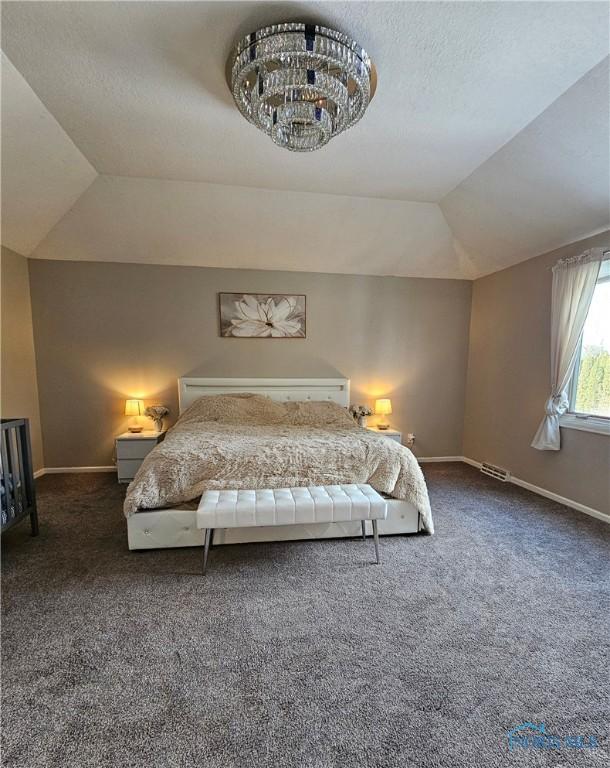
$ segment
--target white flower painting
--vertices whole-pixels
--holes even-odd
[[[268,338],[306,338],[306,297],[302,295],[219,293],[219,299],[221,336],[229,337]]]

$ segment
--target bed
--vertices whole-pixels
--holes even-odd
[[[130,550],[203,545],[203,535],[196,525],[197,502],[204,490],[223,488],[255,488],[327,484],[331,482],[368,482],[388,499],[388,516],[379,526],[380,535],[434,532],[428,497],[419,465],[409,450],[376,433],[357,427],[345,409],[349,404],[349,379],[240,379],[182,378],[178,380],[180,419],[146,458],[126,493],[125,508]],[[360,524],[340,523],[227,529],[218,531],[213,543],[220,544],[360,536]]]

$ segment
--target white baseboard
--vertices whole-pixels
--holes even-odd
[[[466,463],[479,469],[481,468],[482,464],[482,463],[471,459],[467,457],[461,457],[462,462]]]
[[[459,456],[441,456],[437,457],[415,457],[419,463],[431,463],[454,462],[459,462],[463,461],[463,457]]]
[[[540,487],[511,475],[509,481],[514,484],[525,489],[610,524],[610,515]],[[116,466],[90,466],[86,467],[50,467],[37,470],[34,474],[35,479],[46,474],[67,473],[116,472]],[[417,462],[422,463],[462,462],[480,469],[481,462],[462,456],[445,456],[441,457],[417,457]]]
[[[511,475],[509,478],[509,482],[537,494],[550,499],[570,508],[601,520],[610,524],[610,515],[558,494],[533,484]],[[482,463],[466,457],[462,457],[463,462],[480,469]]]
[[[610,515],[570,499],[527,482],[515,477],[511,477],[510,481],[515,484],[526,489],[552,500],[610,524]]]
[[[33,474],[35,478],[48,474],[75,473],[87,473],[110,472],[116,472],[116,466],[86,466],[64,467],[46,467],[39,470]]]
[[[85,466],[63,467],[47,467],[39,469],[33,474],[36,479],[46,474],[71,473],[82,473],[105,472],[116,472],[116,465],[110,466]],[[460,462],[466,460],[460,456],[441,456],[439,457],[416,457],[419,463],[444,462]]]

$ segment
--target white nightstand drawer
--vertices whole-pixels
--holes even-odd
[[[384,438],[392,440],[398,443],[402,444],[402,433],[399,431],[390,428],[386,430],[380,430],[375,426],[371,426],[366,428],[373,432],[377,435]]]
[[[157,438],[150,439],[126,440],[117,440],[116,447],[116,451],[117,459],[143,459],[154,447],[157,443]]]
[[[392,433],[388,434],[384,434],[384,432],[380,430],[378,432],[379,436],[388,439],[392,440],[401,444],[402,440],[401,434]]]
[[[132,480],[142,463],[142,459],[121,459],[117,464],[117,473],[119,482],[128,482]]]
[[[118,482],[129,482],[133,479],[144,459],[156,445],[164,439],[165,432],[159,433],[150,431],[135,433],[126,432],[116,438],[116,458]]]

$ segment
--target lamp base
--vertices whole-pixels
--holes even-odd
[[[128,431],[132,433],[139,433],[143,431],[143,427],[139,425],[129,425],[128,427]]]
[[[380,430],[388,430],[390,426],[389,423],[379,423],[378,425],[377,423],[377,428]]]

